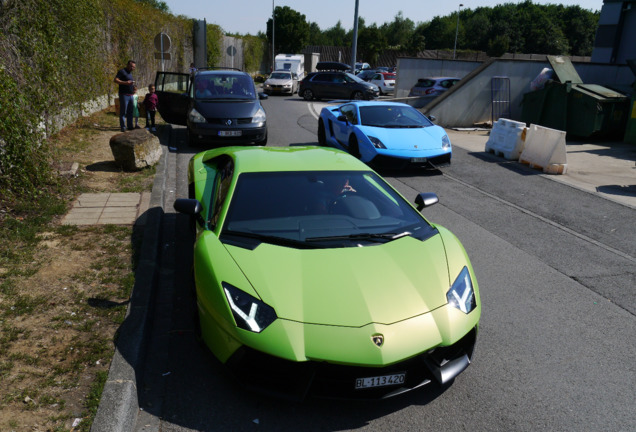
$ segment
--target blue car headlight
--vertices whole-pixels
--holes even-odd
[[[451,143],[449,138],[448,135],[444,135],[442,138],[442,149],[447,149],[451,148]]]
[[[273,308],[252,296],[237,288],[223,281],[222,285],[235,321],[239,328],[257,333],[262,331],[278,318]]]
[[[460,273],[446,295],[449,304],[467,314],[476,308],[476,302],[473,285],[468,268],[465,266]]]
[[[369,139],[372,143],[375,148],[384,149],[386,149],[386,146],[377,138],[372,136],[368,136]]]

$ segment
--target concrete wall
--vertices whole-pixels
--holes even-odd
[[[493,77],[508,77],[510,81],[510,117],[514,120],[521,120],[521,104],[524,94],[530,91],[530,82],[546,67],[551,67],[548,61],[508,60],[496,59],[485,63],[467,62],[447,60],[399,59],[396,95],[401,100],[416,106],[414,98],[403,98],[408,92],[407,88],[420,77],[440,75],[457,76],[463,79],[448,91],[421,108],[422,112],[435,116],[439,125],[446,127],[469,127],[491,121],[492,100],[491,93],[491,82]],[[591,63],[574,63],[575,68],[585,84],[596,84],[626,91],[636,79],[627,65],[611,65]]]

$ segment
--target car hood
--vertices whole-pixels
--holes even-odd
[[[440,234],[423,241],[408,236],[388,243],[373,246],[330,249],[296,249],[263,243],[253,250],[227,245],[226,248],[263,301],[273,307],[280,318],[307,323],[357,327],[372,323],[393,323],[431,311],[447,303],[446,293],[450,285],[447,262]]]
[[[442,146],[442,139],[446,132],[441,126],[434,126],[419,128],[389,128],[365,126],[359,126],[360,130],[367,136],[372,136],[379,139],[388,149],[399,150],[409,150],[440,149]]]
[[[280,85],[291,84],[294,82],[290,79],[267,79],[264,83],[264,84],[269,85]]]
[[[254,116],[260,107],[260,102],[256,99],[248,100],[226,99],[219,99],[215,100],[200,100],[196,101],[195,107],[198,112],[206,118],[219,118],[223,119],[230,118],[250,118]]]

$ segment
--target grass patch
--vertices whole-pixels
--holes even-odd
[[[0,213],[0,382],[0,430],[30,431],[34,429],[56,431],[89,431],[97,410],[113,353],[116,334],[125,317],[135,278],[134,273],[141,244],[141,232],[130,226],[64,226],[60,221],[81,191],[99,191],[106,184],[109,193],[150,191],[156,170],[152,168],[135,173],[93,171],[68,179],[63,179],[27,202],[0,203],[5,210]],[[81,157],[80,165],[103,159],[104,149],[113,130],[117,131],[118,118],[111,113],[103,112],[84,119],[65,129],[53,138],[55,161],[66,161]],[[73,429],[72,424],[80,410],[82,422]]]

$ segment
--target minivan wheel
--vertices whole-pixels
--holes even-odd
[[[360,91],[356,91],[352,93],[351,99],[356,100],[362,100],[364,97],[362,92]]]
[[[310,89],[306,89],[305,91],[304,89],[303,96],[304,100],[309,101],[311,101],[314,97],[313,93]]]

